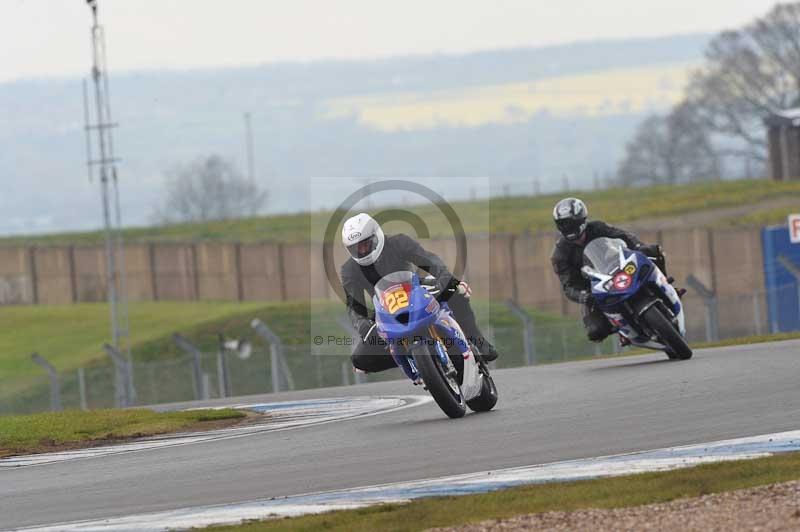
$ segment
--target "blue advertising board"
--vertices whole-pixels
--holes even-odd
[[[800,272],[800,243],[791,243],[789,227],[767,227],[762,230],[763,256],[770,332],[783,332],[800,330],[800,287],[796,275],[787,267],[786,262],[794,266],[795,272]]]

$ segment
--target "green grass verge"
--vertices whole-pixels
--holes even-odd
[[[759,210],[748,215],[731,219],[725,220],[725,225],[738,227],[743,226],[749,227],[758,226],[783,225],[787,223],[788,214],[794,214],[800,212],[800,207],[794,206],[792,207],[781,207],[769,209]]]
[[[110,361],[101,346],[110,338],[108,307],[102,302],[59,306],[0,306],[0,321],[3,325],[3,332],[0,336],[0,414],[30,413],[47,409],[48,386],[45,372],[31,361],[30,353],[37,352],[50,361],[62,375],[62,397],[66,407],[78,407],[78,386],[75,369],[85,367],[90,408],[113,407],[113,374]],[[138,302],[130,304],[129,315],[134,359],[136,363],[174,358],[178,353],[170,338],[175,331],[194,339],[201,330],[215,344],[209,351],[216,351],[216,335],[225,331],[231,320],[245,325],[256,315],[268,320],[280,335],[295,336],[298,316],[307,322],[307,306],[301,310],[290,304],[274,303],[188,302]],[[183,399],[184,390],[175,390],[174,394],[161,397],[141,396],[142,404]],[[158,383],[170,392],[180,380],[165,374],[166,379]],[[180,382],[191,390],[191,383],[184,378]]]
[[[753,204],[761,201],[795,195],[800,197],[800,182],[777,182],[769,180],[741,180],[686,185],[615,189],[575,192],[588,202],[593,217],[615,223],[623,223],[646,218],[675,215],[700,210]],[[123,237],[130,242],[146,242],[200,240],[235,241],[270,241],[292,243],[307,242],[313,233],[318,240],[331,217],[331,212],[257,217],[235,220],[180,224],[163,227],[142,227],[125,229]],[[553,204],[562,194],[532,197],[514,197],[468,202],[454,202],[453,206],[464,224],[467,233],[522,233],[553,229],[551,216]],[[97,231],[8,237],[0,239],[0,244],[97,244],[102,242],[102,233]],[[407,207],[427,221],[433,237],[450,235],[449,223],[431,223],[442,218],[437,207],[429,205]],[[755,212],[753,222],[760,222],[759,214]],[[731,225],[742,221],[730,220]]]
[[[184,411],[160,413],[145,409],[118,410],[71,411],[0,417],[0,456],[56,449],[60,447],[75,447],[86,443],[101,440],[127,439],[135,437],[167,433],[185,429],[204,422],[239,419],[246,416],[243,412],[233,409]]]
[[[344,306],[339,301],[239,303],[226,302],[152,303],[132,303],[130,311],[135,368],[134,377],[140,404],[181,401],[194,397],[187,362],[172,363],[187,356],[171,340],[172,333],[181,332],[203,351],[202,372],[208,373],[215,390],[218,381],[216,357],[220,332],[229,338],[252,338],[254,353],[248,361],[229,356],[230,381],[237,396],[270,391],[269,375],[271,364],[268,348],[260,338],[254,338],[250,323],[256,317],[267,323],[285,342],[288,363],[298,389],[341,385],[343,364],[347,364],[351,345],[327,345],[314,352],[310,345],[315,335],[344,337],[345,333],[336,320],[344,315]],[[12,306],[0,308],[0,320],[7,326],[0,338],[0,414],[19,414],[40,411],[48,407],[49,389],[45,373],[30,360],[30,353],[36,351],[51,361],[61,374],[63,404],[68,408],[79,408],[79,385],[76,369],[83,366],[89,408],[113,407],[113,370],[100,345],[108,339],[106,304],[81,304],[65,306]],[[595,353],[595,346],[586,342],[581,328],[575,318],[567,318],[530,309],[537,326],[536,346],[538,362],[564,360]],[[485,332],[494,331],[495,343],[504,354],[497,367],[524,366],[520,323],[503,304],[474,300],[473,307]],[[402,377],[396,370],[369,376],[370,381],[388,380]],[[602,349],[607,353],[612,351],[610,340]]]
[[[569,511],[588,508],[614,508],[656,503],[792,480],[800,478],[800,453],[790,453],[764,458],[711,464],[665,472],[640,474],[613,478],[563,483],[541,484],[509,489],[487,494],[423,499],[402,505],[392,504],[356,510],[340,511],[308,516],[253,522],[237,526],[213,527],[206,530],[238,532],[284,531],[299,532],[323,530],[327,531],[370,532],[376,530],[391,532],[410,532],[436,527],[451,526],[493,519],[501,519],[523,514],[551,511]]]
[[[345,336],[336,319],[344,314],[343,304],[335,301],[318,301],[310,303],[235,303],[201,302],[179,303],[135,303],[131,305],[131,324],[140,404],[186,400],[192,397],[192,381],[186,377],[186,363],[163,371],[145,367],[148,362],[163,362],[186,356],[171,340],[172,332],[180,332],[206,353],[201,364],[214,385],[217,381],[216,354],[220,332],[230,338],[253,337],[250,321],[256,317],[268,324],[287,344],[287,359],[298,389],[339,385],[342,381],[342,364],[347,362],[350,345],[324,346],[317,352],[327,356],[313,356],[310,346],[313,336]],[[78,383],[74,369],[85,367],[89,406],[96,409],[113,406],[113,373],[100,345],[108,338],[106,305],[102,304],[81,304],[66,306],[20,306],[0,307],[0,319],[6,327],[0,338],[0,413],[29,413],[47,408],[49,394],[45,373],[29,359],[34,350],[50,360],[62,374],[62,397],[66,407],[78,408]],[[616,338],[612,337],[599,347],[587,342],[577,319],[528,309],[534,317],[537,364],[597,358],[598,353],[611,356]],[[524,366],[521,324],[503,304],[474,300],[472,304],[484,332],[494,331],[495,343],[503,354],[498,363],[499,368]],[[262,340],[253,338],[254,354],[250,360],[229,359],[232,384],[237,395],[269,391],[270,354]],[[728,340],[714,345],[727,345],[794,338],[800,334],[787,334]],[[370,376],[371,381],[399,378],[398,372],[390,371]],[[625,351],[622,355],[640,354],[646,351]],[[713,346],[697,343],[696,348]]]
[[[5,378],[24,378],[28,376],[41,374],[42,370],[31,362],[30,356],[31,352],[38,352],[60,370],[74,369],[100,358],[106,358],[102,350],[102,344],[110,338],[110,324],[107,305],[103,303],[83,303],[83,304],[51,306],[0,306],[0,321],[3,325],[3,332],[0,336],[0,374]],[[129,304],[129,316],[132,344],[136,345],[207,322],[215,322],[242,313],[249,314],[266,305],[261,303],[201,302],[180,303],[174,302],[138,302]]]
[[[335,319],[345,313],[344,305],[336,301],[316,301],[314,302],[233,303],[229,302],[135,302],[130,304],[130,324],[135,360],[141,362],[173,358],[182,354],[171,339],[172,333],[179,332],[192,340],[202,351],[212,353],[218,349],[218,334],[223,333],[230,338],[252,336],[250,323],[254,317],[266,322],[288,345],[310,345],[314,334],[342,336],[344,332]],[[29,376],[42,376],[42,370],[31,362],[30,353],[37,352],[46,358],[60,371],[66,371],[94,363],[108,361],[100,346],[109,339],[108,306],[102,303],[84,303],[64,306],[0,306],[0,320],[4,329],[0,339],[0,375],[5,379],[23,382]],[[504,305],[475,300],[473,304],[479,320],[485,328],[491,325],[500,331],[519,327],[519,322]],[[538,326],[572,326],[576,320],[531,310]],[[503,338],[508,342],[507,349],[517,351],[521,349],[521,334],[514,333],[513,338]],[[349,346],[340,349],[342,355],[349,354]],[[577,337],[567,339],[571,348]]]

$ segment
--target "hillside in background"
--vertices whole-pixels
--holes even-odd
[[[738,180],[726,182],[573,192],[587,202],[591,217],[634,228],[654,230],[676,228],[752,226],[783,223],[789,213],[796,212],[800,201],[800,182],[778,182],[766,180]],[[128,242],[228,241],[254,242],[263,241],[294,243],[318,240],[332,216],[332,212],[318,211],[313,213],[266,216],[233,220],[154,227],[131,228],[124,231],[124,240]],[[563,195],[501,197],[485,200],[454,202],[453,206],[468,234],[489,232],[519,234],[553,230],[552,207]],[[103,240],[103,232],[94,231],[0,238],[0,245],[26,245],[100,244]],[[452,235],[449,224],[437,223],[442,215],[434,205],[407,205],[402,207],[419,215],[428,225],[432,237]],[[407,225],[396,222],[386,228],[388,232],[411,231]],[[376,214],[383,208],[375,205],[369,212]]]
[[[440,55],[361,61],[330,61],[215,70],[161,71],[122,73],[113,72],[113,43],[109,44],[114,119],[121,124],[116,133],[125,223],[136,225],[147,223],[160,193],[165,169],[212,152],[231,158],[244,168],[243,112],[252,112],[258,181],[272,193],[267,212],[294,212],[322,207],[311,202],[306,179],[315,176],[339,177],[345,187],[355,186],[358,178],[394,176],[494,176],[513,187],[539,177],[543,191],[559,189],[565,178],[574,186],[584,186],[615,168],[625,145],[644,113],[665,109],[679,97],[689,66],[698,62],[709,35],[692,35],[646,39],[583,43],[532,49],[525,48],[457,55]],[[98,227],[100,218],[97,184],[86,179],[81,80],[39,80],[0,84],[0,175],[8,187],[0,202],[4,213],[0,233],[25,233]]]

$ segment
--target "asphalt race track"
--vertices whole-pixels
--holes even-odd
[[[116,516],[384,483],[589,457],[800,429],[800,340],[777,343],[698,350],[689,362],[670,362],[661,354],[495,371],[501,401],[494,412],[449,421],[433,403],[379,415],[284,431],[36,466],[0,469],[0,529]],[[423,392],[402,381],[233,399],[229,403],[357,396],[407,395]]]

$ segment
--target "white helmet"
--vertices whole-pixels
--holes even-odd
[[[367,266],[376,262],[382,252],[385,241],[385,236],[380,226],[372,217],[365,213],[361,213],[348,219],[344,224],[342,232],[342,242],[354,260],[361,266]]]

